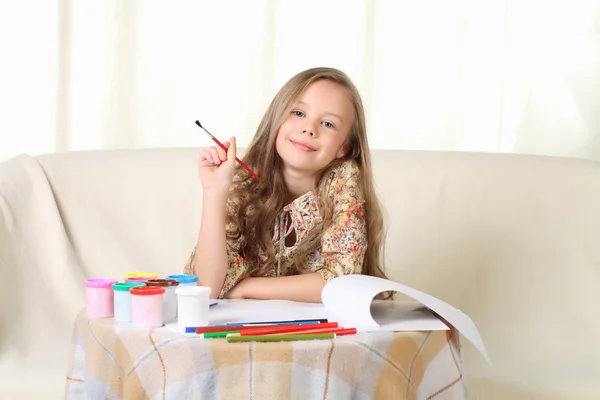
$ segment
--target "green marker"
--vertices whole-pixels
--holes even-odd
[[[206,339],[225,338],[230,334],[235,334],[240,332],[239,330],[235,330],[233,331],[213,332],[204,333],[203,336]]]

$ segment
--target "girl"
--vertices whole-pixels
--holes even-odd
[[[212,146],[200,152],[198,170],[203,189],[203,204],[198,241],[183,272],[198,275],[200,285],[211,287],[211,298],[281,299],[308,302],[321,302],[321,291],[326,283],[337,276],[356,273],[385,277],[381,267],[380,253],[383,237],[382,211],[374,190],[363,105],[356,87],[343,72],[330,68],[313,68],[295,75],[278,92],[266,112],[246,153],[243,160],[261,179],[256,179],[236,163],[236,142],[234,137],[224,144],[228,151]]]

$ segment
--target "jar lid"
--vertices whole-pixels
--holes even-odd
[[[165,289],[164,287],[154,286],[140,286],[138,287],[134,287],[130,289],[130,293],[133,295],[152,295],[163,294],[165,293]]]
[[[141,277],[130,277],[125,279],[125,282],[144,282],[148,280],[153,279],[154,278],[148,277],[143,277],[139,276]]]
[[[85,282],[85,286],[88,287],[97,287],[101,288],[106,287],[111,287],[113,283],[117,283],[117,280],[113,279],[95,278],[91,278],[93,279],[87,279]]]
[[[130,273],[125,276],[125,278],[140,277],[157,278],[158,276],[158,275],[151,273],[139,272],[135,272],[137,273]]]
[[[166,279],[173,279],[178,281],[181,283],[189,283],[198,282],[198,277],[194,275],[184,274],[180,274],[176,275],[172,275],[166,276]]]
[[[148,286],[160,286],[165,287],[176,286],[180,285],[178,281],[173,279],[151,279],[144,282]]]
[[[128,291],[133,287],[139,287],[144,286],[146,285],[142,282],[119,282],[112,285],[112,288],[117,291]]]

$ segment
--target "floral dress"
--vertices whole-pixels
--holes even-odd
[[[348,161],[331,170],[322,180],[321,186],[327,193],[334,207],[334,211],[331,224],[324,232],[321,241],[321,246],[311,254],[307,255],[307,271],[320,273],[326,283],[335,277],[355,273],[361,273],[367,242],[363,195],[360,189],[360,170],[355,161]],[[273,241],[277,263],[265,276],[270,277],[297,275],[298,271],[293,266],[292,261],[297,254],[298,245],[304,240],[313,228],[322,221],[317,200],[317,195],[313,190],[296,199],[281,210],[275,220]],[[246,240],[243,234],[236,239],[227,238],[227,248],[229,265],[219,298],[223,298],[235,285],[248,276],[254,266],[240,254]],[[228,221],[236,215],[244,198],[229,197],[227,205]],[[184,268],[185,274],[195,274],[194,258],[195,247]],[[287,247],[285,239],[294,230],[296,241],[294,245]]]

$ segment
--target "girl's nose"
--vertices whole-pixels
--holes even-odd
[[[313,131],[310,129],[304,129],[302,133],[304,134],[308,134],[309,136],[313,137],[314,135]]]

